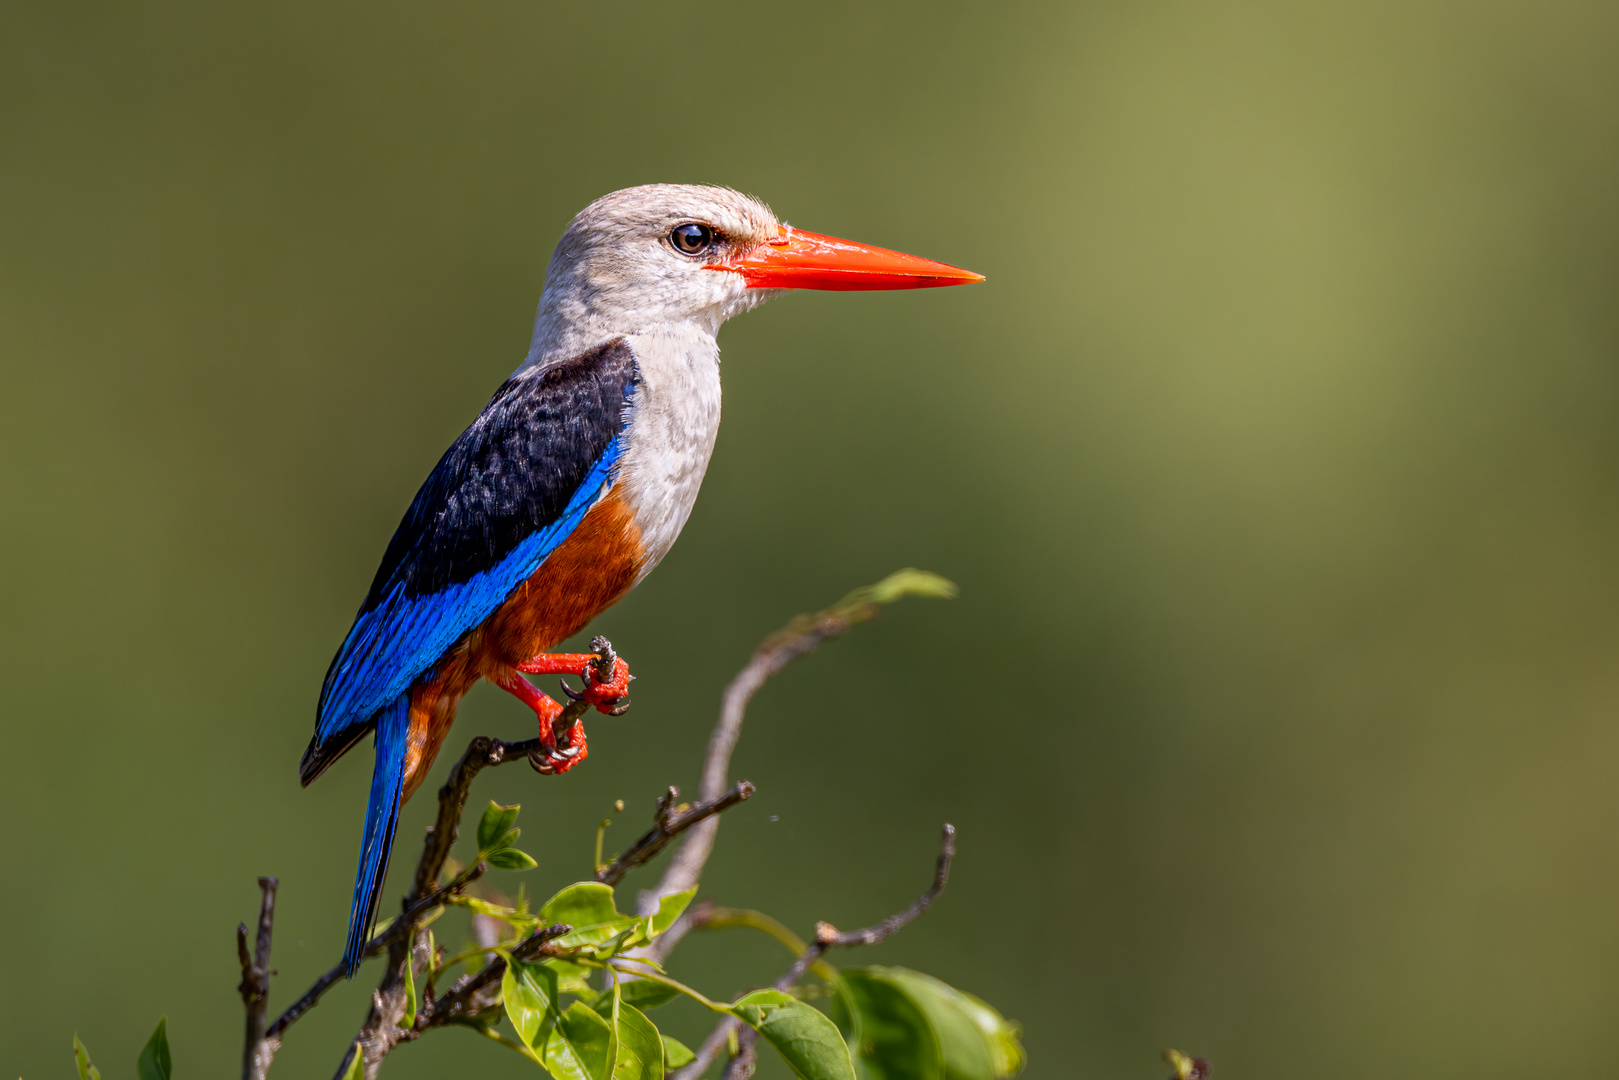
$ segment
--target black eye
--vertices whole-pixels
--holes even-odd
[[[680,253],[693,256],[701,255],[709,250],[714,244],[714,230],[707,225],[696,223],[684,223],[674,227],[669,236],[670,243]]]

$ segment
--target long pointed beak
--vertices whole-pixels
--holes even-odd
[[[975,283],[985,280],[980,274],[911,255],[783,226],[778,237],[759,245],[726,263],[712,264],[708,268],[741,273],[748,288],[837,290],[842,291],[911,289]]]

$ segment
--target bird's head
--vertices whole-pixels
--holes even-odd
[[[717,185],[659,185],[626,188],[597,199],[573,219],[551,257],[530,362],[561,351],[590,346],[614,335],[692,331],[714,336],[724,320],[787,290],[798,288],[844,290],[897,289],[960,284],[984,280],[979,274],[912,256],[783,226],[764,202]]]

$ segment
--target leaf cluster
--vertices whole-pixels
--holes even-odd
[[[1017,1028],[984,1002],[931,976],[897,967],[865,967],[839,971],[822,961],[813,968],[827,983],[819,995],[830,1003],[830,1016],[794,993],[772,988],[755,990],[732,1001],[715,1000],[670,976],[661,965],[637,953],[673,926],[691,902],[696,888],[662,898],[656,911],[643,917],[619,912],[612,885],[587,880],[566,886],[533,912],[521,896],[511,904],[457,893],[445,901],[507,925],[510,935],[445,960],[431,944],[426,970],[409,976],[403,1027],[414,1026],[420,1000],[449,969],[461,963],[474,970],[496,955],[505,961],[498,1006],[470,1021],[479,1032],[532,1060],[557,1080],[656,1080],[696,1059],[691,1049],[661,1032],[648,1014],[681,996],[754,1029],[801,1080],[857,1080],[886,1080],[1004,1080],[1020,1071],[1024,1058]],[[476,861],[513,871],[533,867],[536,861],[517,848],[519,807],[490,802],[478,823]],[[160,1022],[137,1061],[137,1080],[171,1080],[172,1067],[165,1020]],[[569,929],[547,943],[543,959],[525,959],[513,950],[537,929],[563,924]],[[753,919],[730,923],[765,930],[799,952],[804,945],[772,919],[752,912]],[[74,1050],[80,1080],[101,1080],[83,1045],[75,1035]],[[361,1076],[361,1057],[352,1054],[350,1073]],[[497,1030],[504,1017],[516,1038]],[[426,985],[418,992],[417,974],[425,974]]]
[[[841,1033],[825,1014],[793,996],[774,990],[758,990],[732,1002],[718,1002],[672,978],[654,961],[629,954],[629,950],[648,943],[674,923],[696,890],[663,898],[656,914],[640,917],[619,913],[611,886],[583,881],[563,889],[544,904],[537,916],[544,924],[567,923],[574,929],[550,944],[558,955],[532,963],[509,958],[502,985],[502,1009],[518,1036],[520,1049],[560,1080],[661,1080],[665,1071],[693,1061],[691,1049],[660,1033],[647,1013],[683,994],[713,1012],[736,1018],[757,1030],[803,1080],[854,1080],[853,1062]],[[603,971],[607,986],[599,990],[588,981],[592,972]]]
[[[534,1061],[557,1080],[655,1080],[695,1059],[692,1050],[660,1032],[648,1013],[683,995],[711,1011],[753,1027],[801,1080],[855,1080],[857,1060],[867,1080],[1000,1080],[1017,1074],[1024,1061],[1017,1028],[980,1000],[927,975],[900,968],[860,968],[841,973],[822,963],[817,969],[829,977],[833,1017],[798,997],[777,989],[759,989],[730,1002],[716,1001],[671,977],[661,965],[634,953],[671,927],[691,902],[695,889],[662,898],[657,912],[639,917],[618,911],[612,886],[588,880],[567,886],[530,913],[525,904],[503,905],[469,896],[452,901],[512,926],[513,938],[490,950],[506,959],[499,1013],[490,1016],[485,1033]],[[482,860],[496,837],[515,836],[516,808],[491,803],[477,829]],[[545,959],[525,960],[512,955],[511,947],[538,927],[566,924],[570,931],[550,941]],[[492,1030],[503,1014],[517,1037],[508,1040]]]

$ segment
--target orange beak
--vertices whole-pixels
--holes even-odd
[[[741,273],[748,288],[807,289],[846,291],[926,288],[980,282],[986,279],[980,274],[907,254],[782,226],[778,237],[757,246],[728,262],[711,265],[707,268]]]

